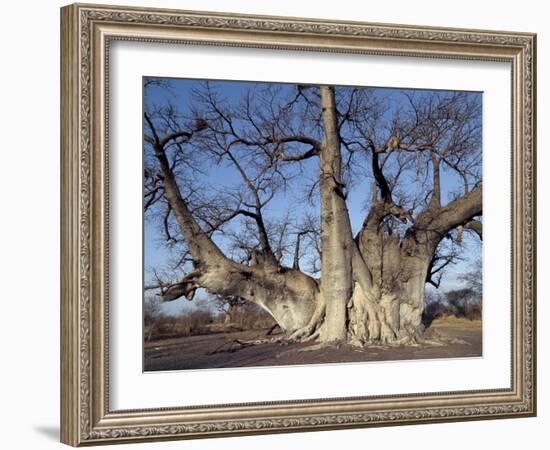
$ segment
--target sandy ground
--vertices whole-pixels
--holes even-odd
[[[432,345],[389,347],[374,346],[363,348],[357,348],[349,346],[318,348],[313,344],[302,343],[296,344],[284,344],[275,340],[282,335],[274,336],[273,342],[251,343],[251,341],[266,340],[266,330],[242,331],[176,338],[144,343],[144,371],[150,371],[267,366],[372,361],[465,357],[475,357],[482,356],[482,332],[481,321],[472,321],[464,319],[447,318],[433,321],[430,329],[440,335],[446,343],[442,345]]]

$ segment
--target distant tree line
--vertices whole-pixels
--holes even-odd
[[[144,341],[149,341],[199,335],[236,331],[267,329],[271,330],[276,323],[263,309],[249,302],[245,302],[237,298],[214,298],[214,308],[210,307],[203,302],[192,310],[182,311],[176,314],[167,314],[161,310],[159,298],[153,296],[145,298],[144,307]]]
[[[424,326],[428,327],[433,320],[450,316],[472,320],[480,320],[482,317],[482,298],[480,294],[470,287],[466,287],[441,293],[432,291],[426,294],[425,300],[426,304],[422,318]]]

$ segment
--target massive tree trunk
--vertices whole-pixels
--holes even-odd
[[[347,317],[346,308],[353,291],[352,262],[352,248],[353,242],[350,221],[344,195],[344,187],[341,177],[341,158],[339,137],[338,133],[334,93],[333,87],[321,86],[320,91],[324,137],[320,154],[321,236],[322,253],[321,258],[322,275],[321,280],[321,300],[325,306],[325,319],[320,335],[320,339],[327,342],[336,341],[345,341],[347,334],[346,322]]]
[[[235,296],[256,303],[269,313],[285,332],[291,333],[305,326],[311,318],[319,302],[319,289],[317,281],[298,270],[283,268],[273,262],[273,258],[263,258],[261,254],[250,266],[237,263],[227,258],[218,247],[196,222],[181,194],[165,153],[161,140],[155,137],[152,144],[163,175],[165,195],[175,215],[177,222],[192,255],[193,263],[193,270],[177,283],[173,284],[161,293],[163,300],[168,301],[183,297],[191,300],[198,288],[203,288],[211,293],[222,296]]]

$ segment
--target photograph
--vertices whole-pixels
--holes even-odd
[[[415,89],[400,87],[322,85],[249,81],[191,79],[143,76],[143,371],[157,371],[479,357],[483,357],[483,215],[483,92],[473,91]]]

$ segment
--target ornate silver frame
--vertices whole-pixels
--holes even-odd
[[[532,416],[536,414],[535,262],[536,258],[535,130],[536,38],[534,34],[303,19],[75,4],[61,9],[61,186],[62,224],[61,271],[61,441],[73,446],[167,439],[191,438],[450,421]],[[379,397],[261,403],[153,410],[110,411],[108,395],[108,304],[106,296],[108,243],[106,237],[108,199],[106,195],[107,177],[107,116],[106,105],[109,45],[114,40],[128,40],[354,53],[507,61],[512,65],[512,199],[512,383],[509,389],[414,394]]]

